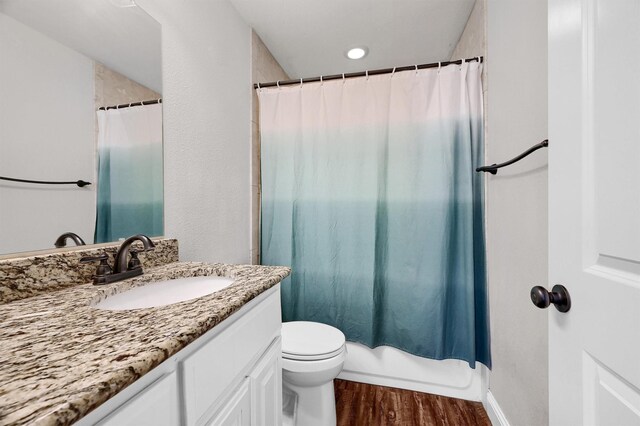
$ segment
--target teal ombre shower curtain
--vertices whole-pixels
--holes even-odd
[[[425,358],[466,360],[474,368],[477,361],[490,367],[488,316],[484,246],[482,177],[473,170],[483,159],[482,63],[470,62],[445,67],[258,90],[260,109],[262,188],[262,264],[292,266],[292,276],[282,284],[283,319],[316,321],[336,326],[351,340],[372,347],[388,345]]]
[[[150,236],[158,236],[163,234],[163,164],[162,133],[162,104],[154,104],[120,109],[97,110],[98,126],[98,168],[96,225],[94,243],[115,241],[140,233]]]

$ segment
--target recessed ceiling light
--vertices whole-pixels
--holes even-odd
[[[365,47],[355,47],[350,49],[346,52],[346,56],[350,59],[359,59],[363,58],[367,55],[368,51],[369,50]]]
[[[124,8],[132,7],[136,7],[137,5],[134,0],[110,0],[110,1],[114,6]]]

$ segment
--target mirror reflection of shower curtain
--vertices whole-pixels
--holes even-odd
[[[265,265],[291,265],[293,275],[282,284],[283,320],[319,321],[343,330],[348,339],[372,347],[387,345],[427,358],[466,360],[473,367],[477,361],[490,367],[483,219],[482,176],[473,170],[483,162],[482,63],[470,62],[460,65],[317,83],[259,89],[262,184],[262,260]]]
[[[98,126],[98,161],[97,210],[95,236],[95,243],[116,241],[140,233],[150,236],[159,236],[163,234],[163,171],[162,128],[162,104],[154,104],[120,109],[97,110]]]

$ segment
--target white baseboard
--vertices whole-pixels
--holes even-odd
[[[455,360],[444,360],[440,361],[418,357],[391,347],[382,346],[374,349],[355,343],[347,342],[347,358],[343,370],[337,378],[358,382],[418,391],[474,401],[480,401],[485,399],[486,385],[486,368],[478,363],[477,369],[471,369],[466,362]]]
[[[487,391],[486,402],[483,401],[483,404],[488,415],[491,421],[493,426],[510,426],[508,421],[505,415],[491,391]]]

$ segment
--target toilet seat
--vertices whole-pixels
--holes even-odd
[[[332,352],[324,354],[306,355],[293,354],[287,353],[283,351],[282,354],[282,358],[287,359],[301,361],[317,361],[329,359],[335,357],[344,351],[344,345],[336,350]]]
[[[336,369],[334,377],[341,371],[347,355],[346,348],[335,356],[331,358],[315,360],[298,360],[286,358],[283,355],[282,364],[283,374],[293,373],[296,374],[318,374],[325,375],[329,371]]]
[[[345,344],[345,336],[340,330],[325,324],[303,321],[295,321],[291,322],[283,323],[282,330],[282,357],[286,359],[300,361],[315,361],[331,359],[339,355],[344,352]]]

